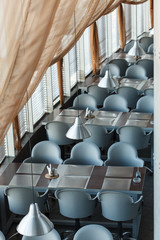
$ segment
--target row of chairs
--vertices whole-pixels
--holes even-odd
[[[153,47],[154,49],[153,45],[154,47],[153,43],[154,45],[153,41],[153,37],[148,37],[146,36],[141,38],[140,37],[139,42],[144,51],[149,54],[153,54]],[[124,50],[125,53],[128,53],[131,48],[133,47],[134,41],[133,39],[132,41],[131,41],[125,45]]]
[[[154,99],[152,95],[148,95],[140,96],[138,91],[134,88],[128,87],[121,87],[117,89],[117,94],[108,95],[104,100],[103,103],[103,107],[99,109],[99,110],[106,111],[110,111],[127,112],[131,109],[136,112],[151,113],[155,112],[154,111]],[[97,102],[95,97],[89,93],[90,94],[81,94],[75,97],[73,104],[72,109],[80,109],[85,110],[88,108],[93,111],[94,111],[98,110],[98,108]]]
[[[100,71],[99,77],[104,77],[106,70],[109,70],[111,74],[111,76],[114,76],[118,78],[120,77],[124,77],[136,79],[141,79],[145,80],[154,76],[154,64],[153,60],[149,59],[141,59],[136,62],[137,63],[133,65],[129,65],[129,63],[124,59],[113,59],[107,64],[103,65]]]
[[[58,200],[60,214],[64,216],[75,220],[75,231],[71,233],[75,234],[73,239],[78,240],[80,236],[84,236],[81,232],[84,230],[77,231],[80,229],[80,219],[89,217],[93,215],[95,211],[97,204],[97,198],[101,205],[102,214],[106,219],[117,222],[119,227],[118,228],[118,234],[121,238],[123,234],[122,229],[122,222],[123,222],[135,219],[139,212],[142,201],[142,196],[135,202],[131,196],[125,193],[108,191],[102,191],[97,194],[94,198],[88,193],[82,190],[70,189],[65,188],[63,189],[57,189],[54,194],[56,199]],[[25,215],[28,213],[29,207],[33,200],[33,192],[30,188],[18,187],[7,187],[5,190],[5,194],[7,197],[10,211],[15,214],[20,215]],[[83,239],[107,239],[105,238],[96,238],[97,232],[95,238],[93,236],[93,232],[88,234],[89,238],[82,238]],[[30,239],[37,239],[36,237],[28,237],[25,236],[21,239],[25,240]],[[35,198],[39,205],[44,203],[39,196],[39,199]],[[56,238],[54,239],[61,239],[58,233],[53,230]],[[34,194],[36,195],[39,193],[34,190]],[[45,239],[42,235],[39,239]],[[47,237],[51,236],[47,233]],[[108,236],[113,236],[108,233]],[[100,236],[102,237],[104,233]],[[113,239],[112,237],[108,239]],[[43,211],[43,208],[40,210]],[[93,238],[90,238],[92,236]]]

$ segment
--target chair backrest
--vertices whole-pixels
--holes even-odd
[[[95,209],[96,201],[97,200],[92,200],[91,195],[88,193],[81,190],[71,189],[59,189],[55,191],[55,196],[58,200],[60,212],[63,216],[70,217],[68,218],[78,219],[90,216],[92,215]]]
[[[111,233],[108,229],[103,226],[96,224],[91,224],[84,226],[78,230],[74,236],[73,240],[86,240],[84,239],[89,240],[113,240],[113,237]]]
[[[151,136],[152,131],[151,131],[148,133],[145,132],[142,127],[134,126],[123,126],[119,128],[118,127],[117,132],[119,136],[120,142],[123,142],[128,143],[132,145],[138,150],[138,149],[142,149],[147,148],[150,142]]]
[[[121,96],[123,96],[127,101],[127,106],[132,109],[136,107],[136,104],[137,102],[140,97],[139,91],[135,88],[126,86],[122,87],[120,87],[117,89],[117,93]]]
[[[6,195],[8,200],[9,206],[10,211],[16,214],[22,215],[26,215],[28,213],[29,209],[31,203],[33,203],[33,195],[34,193],[34,198],[36,203],[38,203],[38,205],[41,212],[44,208],[44,204],[47,198],[47,192],[44,194],[40,196],[39,197],[39,193],[35,191],[33,192],[32,188],[20,187],[7,187],[5,190],[5,195]]]
[[[111,74],[111,76],[121,77],[120,76],[120,69],[118,65],[112,63],[108,63],[110,64],[107,64],[103,66],[102,67],[100,71],[100,77],[104,77],[107,69],[108,70],[109,70]]]
[[[127,100],[123,97],[118,94],[114,94],[109,96],[104,100],[103,107],[102,109],[101,107],[101,110],[110,111],[128,112],[129,110],[127,104]]]
[[[64,163],[64,164],[68,164],[85,165],[96,165],[101,166],[103,165],[103,161],[101,159],[101,153],[99,148],[95,143],[89,142],[82,142],[78,143],[73,147],[71,151],[71,155],[70,158],[65,160]]]
[[[137,216],[140,206],[142,203],[142,195],[135,203],[132,197],[128,194],[119,192],[105,191],[103,191],[99,193],[98,198],[101,203],[102,211],[103,216],[108,219],[114,221],[121,221],[119,222],[125,221],[132,220]]]
[[[143,51],[147,52],[148,48],[153,42],[153,37],[148,37],[146,36],[139,39],[139,40],[141,47],[145,50]]]
[[[97,104],[98,106],[102,106],[103,104],[104,99],[109,95],[109,89],[107,88],[103,88],[99,87],[96,85],[89,85],[87,88],[87,90],[88,94],[89,94],[95,97],[96,98]]]
[[[74,143],[75,141],[66,137],[66,134],[70,127],[70,125],[64,122],[52,121],[54,122],[48,122],[45,127],[47,134],[49,140],[54,142],[59,145],[68,145]]]
[[[150,113],[154,113],[154,97],[149,95],[146,95],[142,97],[137,101],[136,108],[131,111],[136,112]]]
[[[144,90],[144,95],[147,95],[154,96],[154,88],[148,88]]]
[[[144,67],[145,71],[146,69],[146,75],[149,79],[150,78],[154,76],[153,70],[154,72],[154,64],[153,60],[149,59],[142,59],[138,60],[136,64],[141,66]]]
[[[73,102],[73,106],[72,108],[76,109],[80,109],[84,110],[88,107],[89,109],[93,111],[96,110],[97,110],[97,105],[96,98],[93,96],[89,94],[81,94],[77,96],[76,96]]]
[[[104,163],[105,166],[127,166],[138,167],[142,167],[144,166],[144,162],[142,159],[138,158],[137,151],[135,147],[130,144],[129,144],[125,142],[118,142],[111,145],[108,150],[108,154],[107,159]]]
[[[126,70],[128,67],[128,62],[124,59],[114,59],[109,62],[115,64],[119,67],[120,71],[120,75],[121,77],[125,75]]]
[[[134,40],[132,40],[126,44],[124,48],[124,52],[127,53],[128,53],[131,48],[132,48],[134,44]]]
[[[153,54],[154,52],[154,43],[153,43],[149,45],[147,52],[149,54]]]
[[[87,128],[91,132],[91,136],[88,138],[84,139],[85,142],[91,142],[95,143],[98,147],[108,147],[113,143],[114,133],[114,128],[112,131],[108,132],[106,128],[102,126],[93,124],[86,124]]]
[[[61,240],[61,238],[58,232],[54,229],[47,234],[40,236],[36,236],[32,237],[24,236],[23,235],[22,240],[54,240],[52,239],[57,240]]]
[[[45,140],[47,141],[42,141],[38,143],[33,147],[31,155],[35,160],[36,162],[40,163],[44,163],[61,164],[63,162],[61,158],[61,151],[59,146],[55,143],[51,141],[49,141]]]
[[[3,233],[2,232],[1,230],[0,233],[0,240],[6,240],[6,239]]]
[[[125,76],[129,78],[138,79],[146,80],[147,79],[147,75],[145,74],[147,74],[145,69],[143,69],[145,68],[139,65],[132,65],[130,66],[126,69]]]

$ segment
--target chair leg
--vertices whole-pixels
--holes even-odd
[[[122,222],[118,222],[118,235],[120,240],[124,238],[121,237],[123,236],[122,229]]]
[[[79,230],[80,226],[80,220],[79,219],[75,219],[75,231]]]

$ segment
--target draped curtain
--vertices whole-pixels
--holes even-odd
[[[72,48],[75,43],[74,34],[74,12],[75,10],[77,40],[78,40],[86,28],[96,21],[99,17],[112,11],[119,6],[120,3],[137,4],[145,2],[147,0],[73,0],[4,0],[0,0],[0,27],[1,31],[0,38],[0,141],[1,143],[10,124],[17,115],[20,110],[33,93],[45,72],[50,65],[58,61]]]

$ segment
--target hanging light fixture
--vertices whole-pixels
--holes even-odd
[[[98,84],[99,87],[103,88],[107,88],[112,89],[116,87],[116,84],[112,76],[111,75],[110,71],[108,70],[110,69],[106,70],[105,75],[100,81]]]
[[[132,48],[129,50],[128,55],[133,56],[134,56],[137,61],[141,56],[145,54],[145,52],[142,47],[141,47],[139,42],[137,38],[137,4],[136,6],[136,37],[135,35],[136,40],[134,40],[134,44]]]
[[[40,211],[38,205],[35,201],[34,192],[33,175],[33,171],[32,160],[31,163],[31,183],[33,194],[33,202],[30,206],[28,214],[22,218],[22,219],[17,227],[17,232],[21,234],[22,235],[31,237],[34,236],[39,236],[44,235],[50,232],[54,227],[53,223],[43,214]],[[31,154],[31,142],[29,138],[29,146],[30,156]],[[27,103],[28,101],[28,92],[27,94]]]
[[[87,128],[83,123],[82,119],[79,113],[79,99],[77,98],[77,100],[78,110],[77,108],[78,115],[75,119],[75,120],[74,124],[70,127],[66,134],[66,138],[67,137],[71,139],[79,140],[83,139],[88,138],[92,135],[91,134]],[[74,21],[75,37],[75,48],[76,64],[76,80],[77,78],[77,53],[76,36],[76,25],[75,10],[74,13]],[[78,88],[77,90],[77,97],[78,97]],[[78,79],[76,82],[78,83]]]

